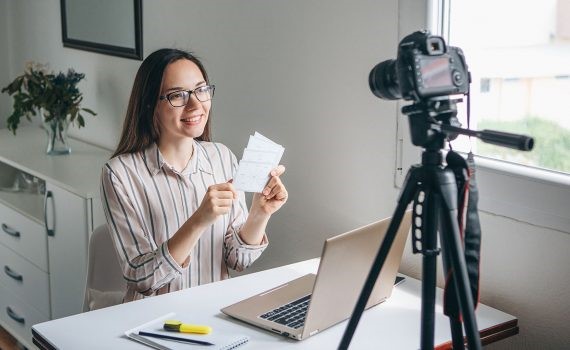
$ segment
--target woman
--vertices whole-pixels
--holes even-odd
[[[102,200],[107,221],[127,283],[125,302],[228,278],[230,269],[240,271],[251,265],[267,247],[268,241],[265,231],[269,218],[287,201],[287,190],[279,178],[285,169],[281,165],[271,171],[270,180],[262,192],[254,194],[248,215],[244,194],[235,190],[230,180],[238,163],[232,152],[222,144],[210,142],[210,110],[214,89],[201,62],[190,53],[175,49],[161,49],[148,56],[143,62],[136,75],[119,144],[111,160],[104,166],[102,174]]]

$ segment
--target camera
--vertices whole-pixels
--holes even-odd
[[[374,95],[380,98],[388,100],[394,100],[402,98],[406,100],[420,101],[440,96],[463,94],[468,94],[470,78],[462,49],[446,45],[444,40],[441,36],[430,35],[429,31],[417,31],[405,37],[399,42],[397,59],[386,60],[376,65],[371,71],[369,77],[370,88]]]

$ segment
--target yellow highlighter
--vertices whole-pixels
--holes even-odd
[[[163,325],[164,330],[178,332],[187,333],[204,334],[208,334],[212,332],[212,327],[204,325],[199,325],[183,323],[177,320],[166,320]]]

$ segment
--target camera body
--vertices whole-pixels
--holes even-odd
[[[467,94],[469,90],[470,77],[462,50],[459,48],[446,45],[442,37],[430,35],[429,31],[417,31],[407,36],[399,42],[397,59],[384,61],[375,66],[370,73],[369,84],[372,91],[377,97],[389,100],[401,99],[419,101],[435,97],[459,94]]]

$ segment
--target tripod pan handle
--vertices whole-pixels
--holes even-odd
[[[524,135],[510,133],[486,129],[479,132],[477,136],[479,138],[483,141],[487,143],[494,144],[501,146],[526,151],[531,151],[534,145],[534,138]]]

